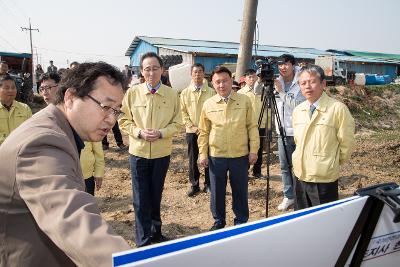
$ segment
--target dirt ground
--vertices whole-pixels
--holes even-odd
[[[186,193],[189,188],[188,173],[188,160],[186,154],[186,145],[184,139],[184,130],[174,138],[170,167],[166,179],[162,203],[163,233],[169,238],[173,239],[205,232],[212,226],[213,222],[210,210],[210,193],[201,193],[193,198],[186,197]],[[341,170],[341,177],[339,181],[340,198],[350,197],[360,187],[386,182],[395,182],[400,184],[400,129],[379,131],[359,129],[356,136],[356,147],[350,162],[344,165]],[[102,189],[96,194],[103,216],[112,226],[117,233],[121,235],[134,247],[134,216],[132,202],[131,178],[129,169],[128,152],[120,152],[116,148],[112,132],[108,137],[111,142],[110,149],[105,152],[106,164],[105,178]],[[266,202],[266,180],[255,179],[250,176],[249,183],[249,199],[250,217],[249,222],[265,218]],[[272,164],[270,168],[270,180],[269,217],[281,214],[276,208],[282,199],[282,186],[278,160],[276,156],[272,153]],[[233,225],[233,214],[231,208],[231,199],[230,188],[228,184],[227,203],[227,226]],[[202,176],[200,182],[204,182],[204,176]],[[263,174],[267,173],[264,165]],[[123,140],[128,141],[125,135]]]
[[[395,85],[383,86],[359,87],[351,88],[343,86],[328,88],[327,92],[346,104],[349,108],[356,120],[356,147],[349,162],[341,168],[339,183],[340,198],[350,197],[359,188],[386,182],[395,182],[400,185],[400,85]],[[163,224],[163,234],[169,238],[173,239],[205,232],[212,226],[213,222],[210,210],[210,194],[202,193],[193,198],[188,198],[186,194],[190,186],[188,178],[188,165],[184,129],[174,139],[170,167],[166,178],[161,209]],[[102,189],[96,193],[98,202],[103,216],[112,226],[115,231],[126,239],[132,247],[135,247],[134,241],[134,215],[132,201],[131,179],[127,151],[118,151],[111,132],[108,137],[110,144],[110,149],[105,152],[106,167],[104,180]],[[266,204],[266,191],[267,181],[249,177],[249,203],[250,215],[249,222],[265,218]],[[278,158],[272,153],[272,162],[270,168],[269,217],[282,214],[276,209],[283,197]],[[233,225],[233,214],[231,208],[231,199],[230,188],[228,184],[227,203],[227,226]],[[35,104],[31,107],[34,112],[44,107],[44,103],[40,96],[35,95]],[[265,176],[266,170],[264,165],[262,172]],[[128,136],[123,136],[126,145]],[[204,183],[204,175],[199,182]],[[265,154],[263,162],[265,166]]]

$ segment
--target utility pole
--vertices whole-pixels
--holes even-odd
[[[27,31],[29,30],[30,35],[30,39],[31,55],[31,78],[33,79],[34,66],[33,61],[33,52],[32,35],[32,31],[38,31],[39,33],[39,29],[35,29],[31,27],[31,22],[29,17],[29,28],[23,27],[21,27],[22,32],[23,31]]]
[[[39,57],[37,47],[35,47],[36,51],[36,65],[39,64]]]
[[[238,83],[240,78],[244,73],[249,66],[252,56],[252,49],[254,32],[256,24],[256,18],[257,12],[258,0],[245,0],[243,14],[242,26],[241,30],[239,51],[237,63],[235,79]]]

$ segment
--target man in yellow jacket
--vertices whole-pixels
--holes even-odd
[[[213,71],[211,75],[212,84],[218,94],[210,98],[204,103],[199,122],[200,133],[198,141],[200,157],[200,163],[204,168],[209,166],[210,172],[211,198],[211,211],[215,221],[210,230],[222,229],[226,224],[225,200],[226,194],[227,174],[229,171],[229,176],[232,193],[233,210],[235,215],[234,222],[235,225],[247,222],[249,216],[248,201],[248,164],[254,164],[257,160],[257,153],[259,146],[259,137],[256,120],[250,99],[245,95],[236,93],[232,89],[232,82],[231,73],[227,68],[218,66]]]
[[[172,147],[172,137],[181,128],[181,113],[178,95],[175,90],[161,83],[161,75],[163,71],[163,62],[157,54],[150,52],[141,56],[140,67],[146,82],[132,87],[126,92],[121,110],[124,114],[118,121],[122,131],[128,134],[130,143],[129,149],[133,192],[133,203],[135,212],[136,230],[135,244],[139,247],[166,240],[161,231],[161,224],[160,207],[163,188],[166,175],[169,166]]]
[[[262,102],[261,95],[257,94],[256,96],[254,89],[254,85],[257,79],[256,71],[253,69],[249,69],[244,73],[245,81],[246,85],[238,91],[238,93],[247,95],[250,98],[255,115],[256,122],[258,122],[261,112],[262,106]],[[258,178],[262,178],[261,168],[262,166],[262,162],[263,140],[263,136],[265,136],[265,131],[267,115],[267,109],[265,109],[265,112],[262,117],[262,120],[259,126],[260,146],[258,151],[258,155],[257,162],[254,164],[252,172],[254,177]]]
[[[4,142],[5,138],[16,128],[26,120],[32,116],[32,112],[28,105],[15,101],[17,91],[15,82],[13,78],[7,74],[0,77],[0,145]]]
[[[299,73],[299,85],[302,93],[307,100],[296,107],[293,112],[293,116],[294,138],[297,145],[292,157],[293,161],[293,170],[296,177],[295,190],[295,198],[297,209],[305,208],[333,201],[338,200],[338,189],[339,167],[341,165],[350,158],[354,144],[354,140],[355,123],[346,105],[328,96],[324,91],[326,84],[324,72],[319,66],[313,65],[309,65],[301,69]]]
[[[199,63],[195,63],[191,68],[192,81],[190,85],[182,91],[180,96],[182,116],[183,122],[186,127],[186,139],[188,147],[189,167],[189,180],[191,184],[191,187],[187,194],[190,198],[194,196],[200,191],[199,181],[200,173],[197,165],[198,155],[199,153],[197,140],[200,132],[198,126],[201,112],[204,102],[215,94],[215,90],[209,87],[207,81],[204,79],[205,75],[205,70],[203,65]],[[205,168],[205,174],[204,191],[208,192],[210,187],[209,174],[209,169]]]
[[[94,142],[84,141],[84,147],[81,152],[80,156],[80,160],[82,171],[83,177],[85,180],[86,193],[87,192],[94,196],[95,190],[100,190],[102,185],[102,181],[104,176],[104,171],[105,165],[104,154],[101,142]]]

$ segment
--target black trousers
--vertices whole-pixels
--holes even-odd
[[[209,157],[209,161],[211,190],[211,211],[216,224],[222,227],[226,226],[226,204],[225,204],[227,180],[227,174],[229,171],[229,179],[232,192],[232,208],[235,215],[234,222],[235,225],[247,222],[249,217],[248,198],[248,155],[236,158],[231,158]]]
[[[295,210],[298,210],[318,205],[335,201],[339,199],[338,192],[338,181],[327,183],[313,183],[301,181],[296,177],[294,177],[295,181]]]
[[[148,245],[151,243],[151,237],[153,237],[161,235],[161,226],[162,224],[160,212],[160,208],[164,183],[170,161],[170,156],[162,157],[163,158],[149,159],[130,155],[130,163],[132,180],[133,194],[133,203],[135,214],[136,233],[135,240],[137,247]]]
[[[186,133],[186,139],[188,147],[189,169],[189,179],[192,187],[199,187],[199,182],[200,174],[199,169],[197,163],[199,152],[197,140],[198,138],[197,134],[193,133]],[[209,169],[210,168],[205,168],[205,180],[204,185],[210,187]]]
[[[264,144],[265,137],[261,137],[264,136],[265,136],[265,128],[260,128],[259,131],[260,141],[260,145],[257,155],[258,153],[258,157],[256,162],[253,167],[253,175],[255,174],[259,174],[261,173],[262,161],[262,156]]]
[[[115,140],[117,145],[122,145],[123,143],[122,135],[119,128],[118,122],[116,122],[112,129]],[[107,136],[105,136],[102,141],[102,144],[108,146],[109,146],[109,143],[107,139]]]
[[[92,177],[85,179],[86,192],[94,196],[95,190],[95,180],[93,176]]]

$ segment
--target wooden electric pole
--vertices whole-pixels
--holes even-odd
[[[29,31],[30,35],[30,39],[31,55],[31,79],[33,79],[34,66],[33,61],[33,48],[32,35],[32,31],[38,31],[39,33],[39,29],[35,29],[31,27],[31,22],[29,17],[29,28],[23,27],[21,27],[21,30],[24,31]]]
[[[258,0],[245,0],[244,5],[242,25],[240,39],[240,44],[238,57],[236,69],[236,73],[235,80],[239,82],[240,77],[241,77],[249,66],[251,61],[252,55],[252,49],[254,32],[256,24],[256,18],[257,12]]]

